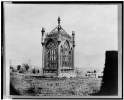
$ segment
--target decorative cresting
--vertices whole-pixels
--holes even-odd
[[[70,37],[65,30],[60,26],[59,25],[60,29],[59,32],[61,36],[65,37],[69,39],[71,39],[71,35]],[[58,26],[52,30],[48,35],[47,33],[47,37],[49,37],[53,36],[58,35]]]
[[[42,38],[41,37],[42,51],[42,63],[43,75],[48,76],[46,75],[50,76],[54,76],[63,77],[68,75],[72,75],[71,73],[75,72],[74,71],[74,55],[75,39],[75,33],[73,30],[72,35],[71,37],[65,30],[64,30],[60,24],[61,19],[60,18],[59,16],[57,20],[58,22],[58,24],[56,28],[55,28],[50,32],[45,33],[45,28],[42,28],[41,34]]]

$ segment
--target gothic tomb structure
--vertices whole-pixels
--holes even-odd
[[[58,24],[56,28],[54,28],[51,32],[47,33],[45,33],[45,28],[42,28],[42,32],[41,30],[42,36],[41,42],[42,46],[42,63],[43,75],[45,76],[49,76],[66,77],[73,77],[75,76],[74,65],[74,56],[75,40],[75,33],[76,32],[72,31],[72,36],[71,36],[64,30],[60,24],[60,17],[58,17]]]

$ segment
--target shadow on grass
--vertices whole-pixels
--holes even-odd
[[[10,84],[10,95],[20,95],[20,93],[16,90],[12,84]]]

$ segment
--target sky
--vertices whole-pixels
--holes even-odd
[[[41,35],[41,31],[43,26],[45,28],[45,32],[49,32],[57,26],[58,24],[57,19],[59,15],[61,19],[61,25],[68,34],[71,35],[73,30],[74,32],[75,30],[75,44],[76,42],[75,51],[75,67],[77,67],[87,69],[94,69],[101,70],[104,68],[105,60],[105,52],[109,50],[118,50],[118,17],[118,9],[117,5],[108,5],[88,4],[5,4],[5,12],[4,10],[5,18],[5,43],[6,61],[6,65],[10,65],[10,59],[12,62],[12,64],[21,64],[30,60],[32,65],[36,65],[41,66],[42,64],[42,54]]]

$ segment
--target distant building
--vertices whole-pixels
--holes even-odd
[[[85,73],[85,77],[94,78],[96,77],[96,73],[95,73],[92,71],[88,71]]]
[[[42,47],[42,61],[43,75],[50,76],[55,76],[59,77],[68,76],[66,77],[70,76],[73,76],[74,74],[74,53],[75,41],[74,37],[75,39],[75,33],[76,32],[72,31],[72,36],[68,35],[66,31],[64,30],[60,24],[60,17],[58,17],[58,26],[51,31],[52,32],[46,33],[45,34],[45,30],[46,29],[42,28],[42,43],[41,41]]]
[[[98,72],[100,73],[96,73],[96,78],[102,78],[103,76],[103,72]]]

